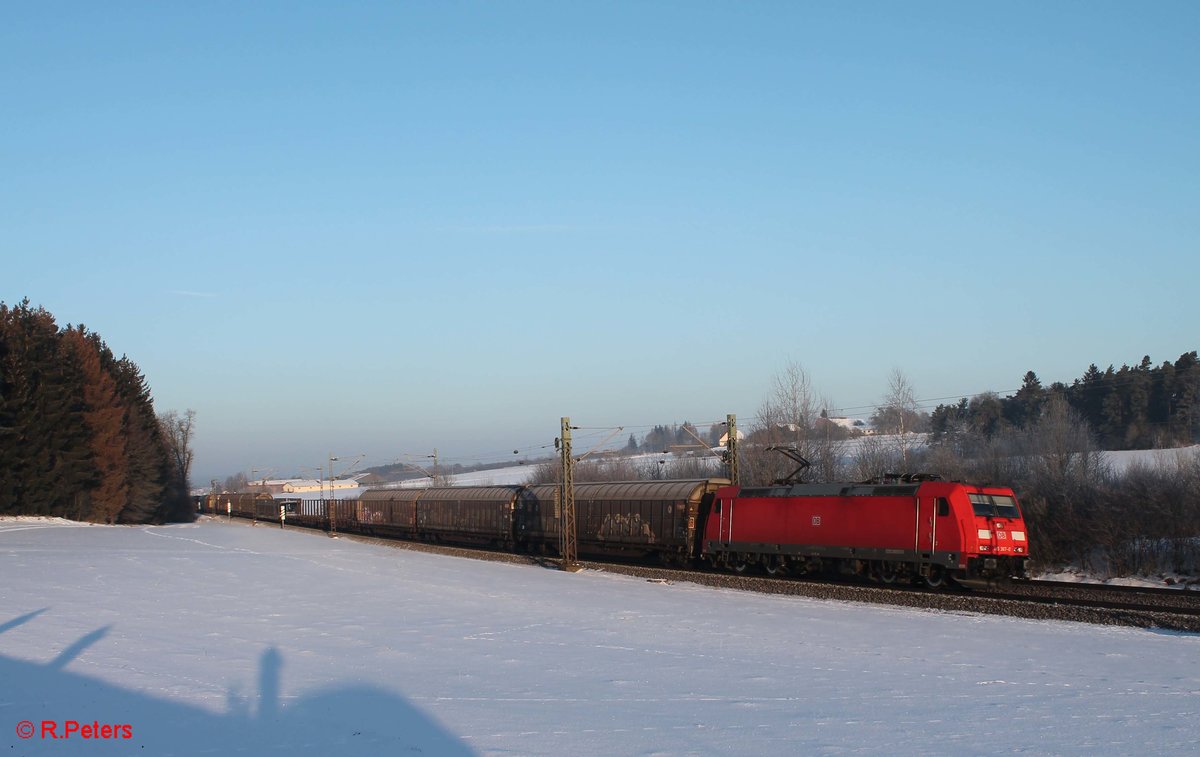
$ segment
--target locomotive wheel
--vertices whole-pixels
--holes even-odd
[[[748,569],[749,565],[747,561],[743,559],[737,559],[732,564],[732,570],[738,574],[744,574]]]
[[[924,582],[929,588],[938,589],[942,588],[948,585],[949,581],[948,577],[945,571],[941,566],[931,565],[928,575],[924,577]]]
[[[880,562],[877,571],[877,576],[880,581],[885,584],[891,584],[895,583],[898,577],[895,567],[891,562]]]
[[[777,576],[786,573],[786,566],[781,556],[769,556],[764,558],[763,564],[767,574],[773,576]]]

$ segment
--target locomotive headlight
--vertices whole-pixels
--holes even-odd
[[[983,539],[990,539],[992,535],[991,531],[987,529],[978,529],[978,538]]]
[[[1012,537],[1014,541],[1026,541],[1026,536],[1025,532],[1021,531],[1012,531]]]

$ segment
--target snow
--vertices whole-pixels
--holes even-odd
[[[889,608],[651,582],[594,571],[570,574],[544,568],[446,557],[295,530],[210,519],[194,524],[157,527],[87,526],[37,519],[0,519],[0,746],[10,755],[437,754],[987,754],[1025,751],[1066,754],[1194,752],[1200,744],[1200,635]],[[132,739],[106,742],[17,737],[21,720],[130,725]]]
[[[1152,450],[1136,450],[1108,451],[1103,454],[1115,473],[1123,473],[1135,465],[1151,468],[1168,469],[1182,464],[1195,463],[1200,460],[1200,445],[1193,445],[1188,447]]]
[[[1196,577],[1177,573],[1165,573],[1155,576],[1127,576],[1103,578],[1077,567],[1072,567],[1053,571],[1048,571],[1033,577],[1039,580],[1073,583],[1094,583],[1115,586],[1126,586],[1146,588],[1171,588],[1179,590],[1200,590],[1200,581]]]

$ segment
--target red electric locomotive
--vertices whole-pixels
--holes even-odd
[[[715,565],[741,572],[756,564],[769,572],[862,574],[889,584],[901,579],[922,580],[935,588],[949,581],[972,583],[1024,577],[1028,558],[1027,530],[1012,489],[941,481],[936,476],[906,475],[868,483],[803,484],[782,483],[766,487],[727,486],[717,491],[704,528],[700,557]]]

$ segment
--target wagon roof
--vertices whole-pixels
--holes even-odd
[[[707,479],[644,481],[606,482],[584,482],[575,484],[575,500],[610,501],[685,501],[698,500],[704,495],[730,483],[727,479]],[[558,490],[558,484],[530,487],[539,497],[548,495],[549,490]]]
[[[439,487],[388,489],[371,489],[360,494],[360,500],[379,501],[397,501],[406,502],[438,500],[473,501],[507,501],[513,499],[521,487],[510,484],[509,486]]]
[[[448,487],[435,487],[422,490],[421,501],[434,500],[479,501],[509,501],[515,498],[521,487],[513,485],[505,486]]]
[[[392,501],[413,502],[426,490],[415,488],[398,488],[394,489],[370,489],[365,491],[360,495],[359,499],[363,501]]]

